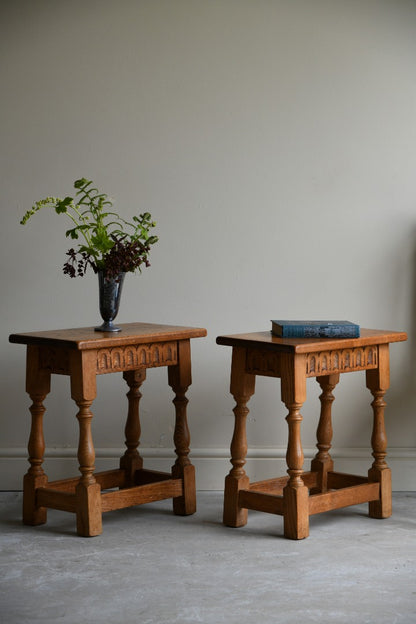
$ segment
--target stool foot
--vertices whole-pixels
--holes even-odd
[[[237,479],[231,475],[228,475],[225,480],[224,501],[223,522],[226,526],[235,527],[240,527],[247,524],[248,510],[239,506],[239,490],[245,489],[249,489],[249,477],[246,475]]]
[[[101,493],[101,487],[97,482],[87,486],[80,482],[76,488],[77,508],[76,514],[77,520],[77,532],[79,536],[86,537],[92,537],[102,534],[102,516]]]
[[[283,491],[284,503],[284,536],[287,538],[297,540],[303,539],[309,536],[309,491],[307,487],[303,486],[296,488],[286,486]]]
[[[37,525],[45,524],[47,520],[47,507],[37,507],[36,502],[36,489],[40,487],[46,487],[48,482],[48,478],[46,474],[35,476],[28,473],[24,476],[23,489],[23,523],[26,525],[36,526]]]
[[[372,467],[368,472],[368,477],[370,482],[380,482],[380,499],[378,500],[369,502],[369,516],[372,518],[382,519],[390,517],[392,514],[392,494],[391,471],[388,467],[382,470],[378,470]]]
[[[172,478],[181,478],[183,481],[183,496],[173,498],[173,510],[175,514],[185,516],[194,514],[196,511],[196,496],[195,473],[195,467],[191,464],[183,466],[176,464],[172,467]]]

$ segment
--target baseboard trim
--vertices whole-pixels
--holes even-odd
[[[197,490],[222,490],[225,476],[230,471],[229,449],[209,448],[192,448],[191,459],[196,468]],[[246,470],[252,482],[286,474],[286,448],[250,448],[247,457]],[[392,470],[393,480],[393,490],[398,491],[416,491],[416,448],[390,448],[387,459]],[[22,478],[27,469],[27,449],[19,448],[0,448],[0,490],[20,490],[22,486]],[[45,455],[44,468],[51,480],[64,478],[78,474],[77,449],[68,447],[62,448],[49,448]],[[365,475],[372,462],[371,454],[367,448],[334,448],[331,453],[338,471]],[[158,470],[169,471],[175,459],[174,450],[169,448],[140,447],[140,451],[145,461],[146,467]],[[117,466],[119,458],[125,451],[120,448],[96,448],[96,471],[107,470]],[[316,452],[316,448],[304,448],[305,467]]]

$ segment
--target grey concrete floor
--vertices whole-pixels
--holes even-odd
[[[285,540],[282,536],[282,517],[250,511],[247,526],[236,530],[221,525],[222,492],[198,492],[198,513],[189,517],[173,516],[169,500],[105,514],[103,535],[93,538],[80,538],[75,535],[75,515],[52,510],[48,511],[48,524],[30,528],[21,524],[21,492],[0,493],[1,556],[0,566],[0,622],[6,624],[46,623],[83,624],[177,624],[181,623],[230,624],[272,623],[293,624],[323,622],[357,624],[416,624],[416,493],[395,493],[394,513],[391,519],[376,520],[366,517],[367,505],[361,505],[311,517],[310,538],[302,541]]]

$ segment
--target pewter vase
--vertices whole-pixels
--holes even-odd
[[[100,327],[95,327],[95,331],[108,332],[116,332],[121,331],[120,327],[114,325],[113,322],[118,313],[122,288],[125,276],[125,273],[120,273],[116,278],[109,278],[105,276],[103,271],[98,271],[99,293],[99,303],[100,313],[104,322]]]

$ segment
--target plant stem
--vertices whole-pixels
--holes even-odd
[[[78,222],[74,216],[69,212],[66,213],[75,224],[78,228],[82,224],[88,225],[88,220],[82,215],[78,209],[77,205],[73,204],[72,208],[79,218],[80,222]],[[84,230],[80,230],[80,231],[86,242],[88,247],[91,251],[92,254],[97,261],[98,259],[98,254],[94,252],[93,248],[92,241],[89,236]]]

